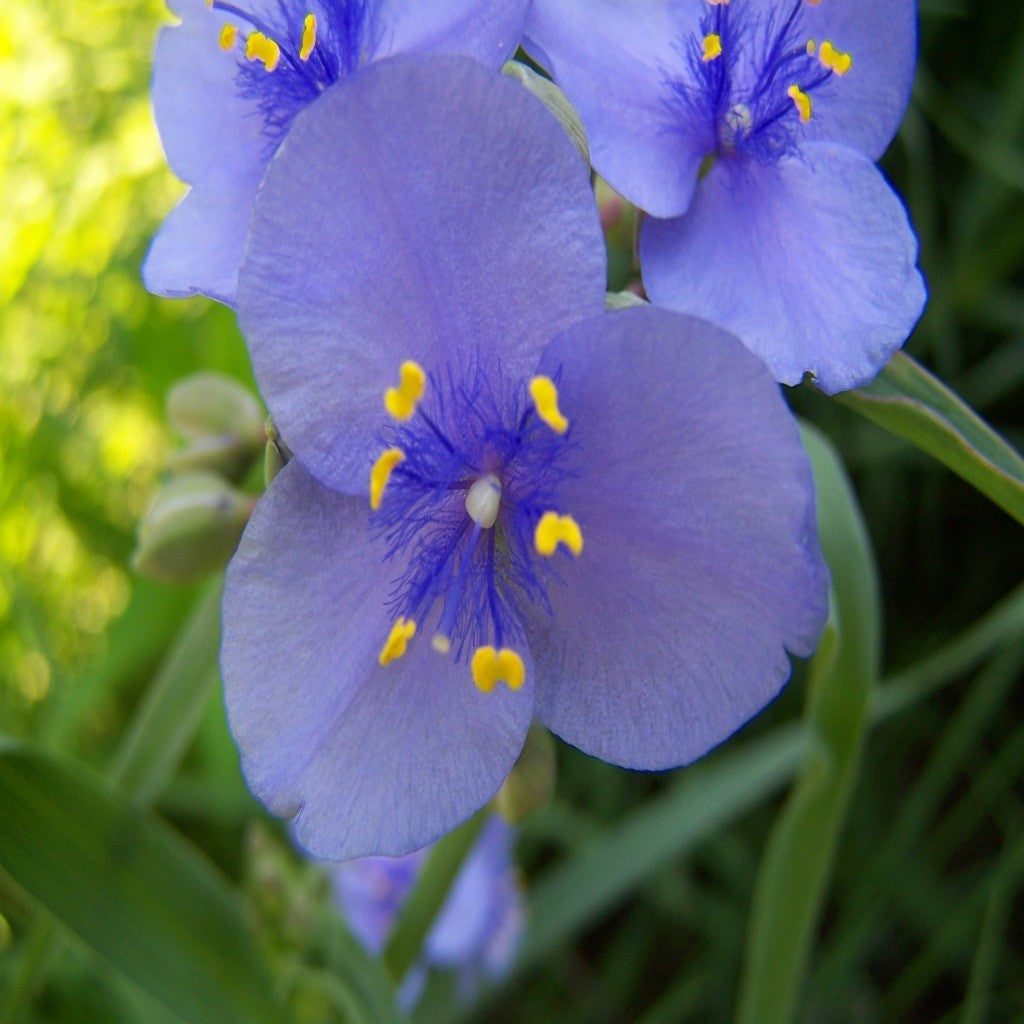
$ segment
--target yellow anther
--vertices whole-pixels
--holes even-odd
[[[525,668],[522,659],[514,650],[507,648],[496,649],[490,645],[476,648],[471,663],[471,669],[474,682],[481,691],[488,693],[492,691],[499,680],[504,680],[511,690],[518,690],[525,680]]]
[[[799,114],[800,123],[805,123],[810,120],[812,111],[811,100],[809,96],[801,90],[798,85],[792,84],[787,91],[787,94],[794,104]]]
[[[569,422],[561,413],[558,406],[558,392],[556,386],[550,378],[545,376],[537,376],[531,379],[529,386],[529,391],[538,415],[551,429],[560,434],[564,434],[569,426]]]
[[[852,54],[842,52],[834,48],[830,41],[826,40],[822,42],[819,53],[819,61],[826,68],[841,77],[849,71],[852,65]]]
[[[379,509],[385,488],[395,467],[405,460],[405,454],[401,449],[394,447],[385,450],[374,462],[370,475],[370,505],[372,510]]]
[[[560,542],[575,556],[579,556],[583,548],[582,532],[578,524],[572,516],[559,514],[553,511],[543,513],[535,528],[534,535],[535,548],[540,555],[547,557],[553,556]]]
[[[275,70],[280,60],[280,47],[274,40],[257,31],[250,34],[247,39],[245,55],[250,61],[258,61],[264,64],[266,71],[271,72]]]
[[[400,617],[393,626],[387,639],[379,654],[378,661],[381,666],[385,666],[395,660],[399,659],[405,655],[408,643],[415,635],[417,627],[414,621]]]
[[[237,38],[237,26],[230,24],[225,24],[222,28],[219,37],[219,44],[221,49],[225,51],[231,50],[235,45]]]
[[[702,58],[703,62],[707,63],[715,59],[721,55],[722,51],[721,39],[718,34],[712,33],[705,36],[703,40],[703,51]]]
[[[440,654],[446,655],[450,652],[451,646],[450,638],[446,634],[440,633],[435,633],[431,640],[431,647]]]
[[[314,13],[308,13],[305,18],[300,50],[299,53],[300,60],[307,61],[311,55],[315,47],[316,41],[317,21]]]
[[[807,41],[806,47],[806,51],[808,55],[814,57],[816,50],[816,43],[815,39],[811,38]]]
[[[396,419],[402,421],[410,419],[414,413],[418,402],[424,393],[426,381],[426,375],[419,363],[409,360],[402,363],[400,370],[400,385],[396,388],[387,388],[384,397],[384,402],[387,412]]]
[[[811,6],[817,6],[820,4],[821,0],[806,0],[807,3]]]

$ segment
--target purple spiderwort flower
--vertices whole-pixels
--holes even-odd
[[[634,769],[663,769],[691,761],[724,739],[774,697],[790,673],[787,652],[810,653],[826,615],[826,575],[817,546],[809,468],[792,418],[764,367],[736,339],[706,322],[649,307],[604,315],[604,246],[586,167],[549,112],[525,90],[466,59],[419,55],[381,62],[299,115],[259,190],[239,286],[239,316],[260,388],[294,456],[260,500],[227,573],[221,659],[230,721],[250,786],[273,812],[294,817],[294,834],[312,853],[328,859],[409,852],[436,838],[489,800],[513,766],[533,716],[585,752]],[[347,124],[348,146],[334,143],[337,123]]]
[[[267,164],[284,137],[294,116],[333,83],[347,78],[374,61],[402,52],[451,52],[473,57],[496,69],[517,49],[529,0],[286,0],[169,0],[181,23],[161,30],[154,60],[153,101],[157,123],[171,169],[191,188],[156,235],[142,270],[148,290],[176,298],[201,293],[233,306],[250,210]],[[337,146],[348,145],[344,124],[336,126]]]
[[[909,98],[916,48],[914,0],[653,0],[629,5],[610,0],[535,0],[526,28],[527,46],[576,105],[588,132],[594,166],[616,189],[650,214],[641,231],[640,256],[644,282],[651,301],[708,318],[735,333],[766,363],[778,381],[796,385],[807,371],[830,394],[867,383],[908,336],[924,307],[925,287],[915,264],[918,246],[904,208],[873,163],[889,144]]]
[[[483,979],[499,977],[509,969],[521,938],[524,922],[521,887],[512,855],[513,829],[500,818],[492,815],[466,859],[424,943],[422,959],[403,981],[399,1000],[408,1008],[416,1002],[430,966],[457,970],[460,986],[468,998]],[[371,856],[343,862],[331,868],[332,883],[339,903],[354,934],[371,954],[381,955],[403,905],[409,895],[431,850],[426,848],[398,858]]]

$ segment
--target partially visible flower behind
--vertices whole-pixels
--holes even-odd
[[[284,138],[294,116],[330,86],[377,60],[402,52],[447,52],[469,55],[496,69],[517,49],[529,0],[237,0],[168,0],[182,23],[161,30],[154,61],[153,102],[157,124],[172,171],[192,187],[156,235],[142,271],[148,290],[175,298],[200,293],[233,305],[250,210],[267,163]],[[345,124],[335,125],[336,145],[350,145]]]
[[[298,841],[323,859],[406,853],[438,837],[492,798],[520,754],[533,717],[585,752],[624,766],[652,770],[688,763],[731,734],[775,696],[791,672],[787,653],[810,654],[826,618],[826,576],[817,543],[812,480],[793,419],[764,366],[733,337],[702,320],[647,307],[604,315],[605,251],[586,166],[556,121],[528,91],[466,59],[417,55],[381,62],[299,115],[260,188],[239,289],[239,317],[268,409],[294,455],[260,500],[227,573],[221,660],[230,722],[249,785],[274,813],[292,816]],[[346,147],[335,143],[339,123],[349,125]]]
[[[466,860],[424,943],[421,959],[403,982],[400,997],[407,1007],[416,1002],[429,966],[456,970],[464,994],[471,995],[482,980],[501,976],[510,967],[523,931],[524,913],[520,880],[512,858],[513,830],[499,817],[491,816]],[[431,851],[430,846],[399,858],[369,856],[343,862],[331,868],[331,880],[338,900],[354,933],[371,954],[381,955],[400,912]]]
[[[892,138],[909,98],[916,48],[915,3],[906,0],[649,0],[627,5],[615,0],[534,0],[526,29],[526,44],[575,104],[587,129],[594,166],[618,191],[650,214],[640,234],[640,257],[644,282],[651,301],[710,319],[737,334],[782,383],[798,384],[807,371],[829,393],[867,384],[913,329],[925,302],[925,287],[916,266],[917,243],[902,204],[874,165]]]

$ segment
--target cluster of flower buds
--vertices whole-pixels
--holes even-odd
[[[264,415],[257,400],[239,382],[218,373],[200,372],[181,380],[169,392],[166,405],[168,423],[186,443],[167,458],[168,479],[159,487],[140,525],[133,565],[140,574],[163,582],[187,584],[225,565],[233,553],[254,506],[256,498],[242,487],[266,446],[281,452],[269,438]]]

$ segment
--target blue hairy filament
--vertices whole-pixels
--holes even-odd
[[[369,39],[368,0],[319,0],[318,7],[322,13],[318,20],[315,46],[305,61],[299,57],[305,16],[313,10],[292,0],[277,0],[276,16],[261,18],[232,3],[214,0],[212,8],[231,15],[276,42],[280,48],[280,63],[272,73],[261,64],[239,55],[236,85],[241,96],[255,102],[263,121],[263,131],[270,154],[277,148],[295,116],[327,87],[356,70],[373,40]]]
[[[388,612],[421,623],[437,602],[442,604],[436,631],[449,637],[456,659],[484,644],[514,645],[523,641],[523,612],[532,605],[551,613],[547,586],[559,580],[551,559],[539,557],[534,549],[533,531],[543,512],[559,509],[558,486],[571,474],[574,448],[570,435],[558,435],[534,412],[524,381],[508,389],[499,370],[486,373],[475,359],[467,366],[446,368],[428,375],[425,395],[411,419],[384,428],[381,446],[401,448],[405,459],[392,471],[380,508],[371,514],[371,529],[386,542],[385,565],[403,565],[393,582]],[[492,474],[502,487],[499,514],[493,528],[487,530],[471,519],[464,503],[474,481]]]
[[[788,0],[766,14],[751,9],[744,0],[734,0],[730,3],[709,6],[702,19],[699,34],[682,40],[688,71],[687,77],[669,83],[674,102],[686,111],[688,122],[701,126],[707,153],[719,156],[737,154],[770,161],[795,152],[801,127],[799,113],[787,91],[795,84],[808,96],[827,87],[835,75],[807,50],[808,36],[804,27],[803,8],[806,0]],[[704,60],[703,37],[715,33],[721,40],[721,57]]]

